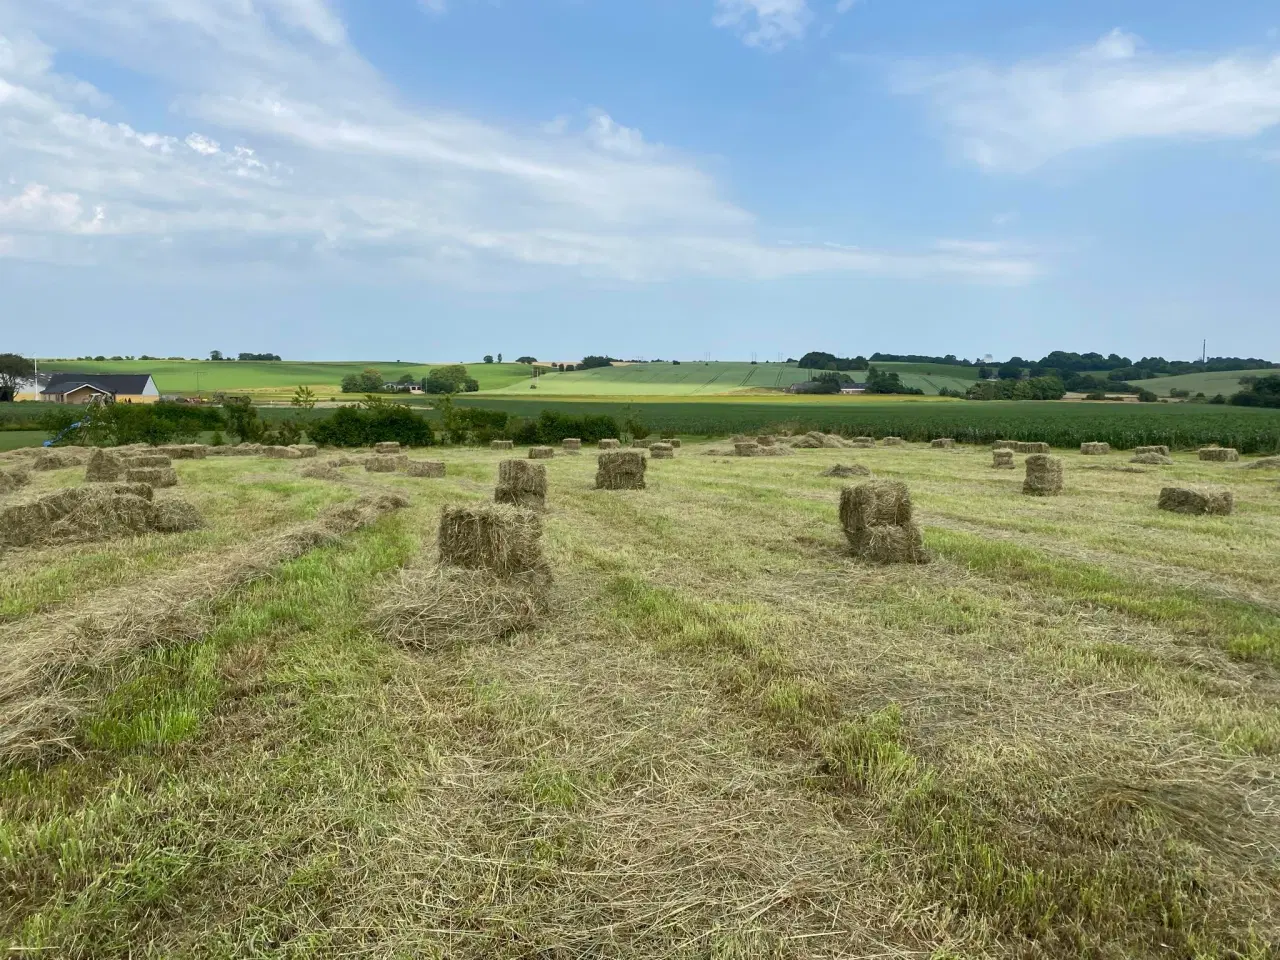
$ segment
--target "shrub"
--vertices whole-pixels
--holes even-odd
[[[392,403],[377,402],[341,408],[328,417],[309,424],[307,432],[311,440],[319,444],[338,447],[359,447],[381,442],[396,441],[405,446],[430,446],[436,441],[430,426],[425,419],[406,406]]]
[[[521,444],[556,444],[568,437],[576,437],[587,443],[597,442],[601,439],[618,437],[619,433],[617,421],[612,417],[601,415],[587,415],[575,416],[544,410],[537,419],[521,424],[510,438]]]

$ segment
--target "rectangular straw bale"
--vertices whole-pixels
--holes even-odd
[[[176,444],[157,447],[157,453],[168,456],[171,460],[188,459],[205,459],[208,455],[209,446],[202,444]]]
[[[871,527],[848,533],[847,538],[854,554],[859,558],[869,562],[885,564],[898,563],[927,563],[929,558],[924,546],[923,535],[918,524],[911,522],[900,525],[887,525]]]
[[[755,442],[748,441],[734,443],[735,455],[742,457],[751,457],[760,456],[762,448],[761,445]]]
[[[490,441],[490,450],[509,450],[513,449],[514,444],[512,440],[495,439]]]
[[[993,451],[993,460],[992,464],[993,468],[1002,469],[1014,469],[1014,451],[1007,449],[997,449]]]
[[[939,438],[932,440],[930,446],[935,449],[950,449],[956,447],[956,441],[952,438]]]
[[[1174,461],[1171,457],[1153,452],[1148,452],[1137,454],[1130,459],[1130,463],[1148,465],[1173,465]]]
[[[776,443],[776,437],[772,435],[760,435],[755,438],[755,442],[760,446],[765,447],[774,446]]]
[[[564,438],[562,441],[562,448],[565,453],[580,453],[582,445],[581,438]]]
[[[1026,475],[1023,487],[1023,494],[1041,496],[1059,494],[1063,489],[1063,461],[1059,458],[1043,454],[1034,454],[1026,458]]]
[[[382,442],[378,442],[374,444],[374,452],[383,455],[392,455],[401,453],[401,446],[399,442],[393,441],[386,441]]]
[[[508,576],[544,571],[547,565],[542,552],[542,526],[540,516],[534,511],[503,504],[488,504],[476,506],[445,507],[441,513],[439,528],[439,558],[442,565],[489,571],[500,576]]]
[[[675,455],[674,449],[670,444],[664,443],[653,443],[649,449],[651,458],[656,459],[673,459]]]
[[[290,447],[299,452],[302,458],[312,458],[317,457],[319,451],[317,446],[310,444],[295,444]]]
[[[364,462],[366,472],[380,473],[393,473],[397,471],[401,465],[398,457],[394,456],[377,455],[368,457]]]
[[[535,509],[544,509],[547,489],[547,475],[545,465],[522,459],[509,459],[499,462],[498,481],[495,491],[495,502]]]
[[[636,451],[625,451],[619,450],[599,454],[597,461],[596,488],[604,490],[645,489],[645,475],[648,461],[644,455]]]
[[[678,438],[663,438],[661,442],[669,445],[674,449],[679,449],[682,445],[682,441]]]
[[[850,442],[850,446],[854,448],[873,448],[877,445],[873,437],[861,436],[855,437]]]
[[[872,480],[857,485],[844,488],[841,493],[839,516],[842,528],[848,533],[876,526],[907,524],[912,520],[913,509],[909,491],[905,483],[891,480]]]
[[[1014,446],[1015,452],[1023,454],[1049,454],[1051,449],[1047,442],[1027,442],[1017,441]]]
[[[993,443],[992,448],[994,450],[1007,450],[1016,452],[1016,448],[1017,444],[1013,441],[1005,440],[998,440]]]
[[[274,459],[302,459],[302,453],[296,449],[287,446],[277,445],[266,445],[261,448],[261,455],[267,458]]]
[[[901,446],[905,445],[905,441],[903,438],[895,436],[885,436],[881,442],[883,446]]]
[[[1134,449],[1134,455],[1151,454],[1158,454],[1165,457],[1170,456],[1170,448],[1166,445],[1148,445],[1144,446],[1139,446]]]
[[[403,470],[409,477],[428,478],[443,478],[446,474],[446,464],[442,461],[410,461]]]
[[[1161,492],[1158,503],[1158,509],[1179,513],[1194,515],[1228,515],[1232,513],[1234,505],[1233,495],[1230,489],[1219,487],[1189,488],[1164,487]]]
[[[554,448],[547,446],[535,446],[530,448],[528,455],[529,459],[549,459],[554,458],[555,452]]]
[[[1111,450],[1109,443],[1103,442],[1083,442],[1080,447],[1080,453],[1083,455],[1105,455],[1110,454]]]
[[[32,462],[31,469],[35,471],[49,471],[69,468],[82,465],[86,462],[86,458],[75,453],[42,449]]]
[[[178,482],[177,472],[171,467],[156,467],[154,468],[130,468],[125,471],[125,480],[130,483],[145,483],[154,488],[164,488],[176,486]]]
[[[0,471],[0,494],[9,493],[27,485],[30,481],[29,471],[25,469],[16,469],[7,471]]]
[[[138,454],[121,458],[121,462],[124,469],[144,469],[167,468],[172,467],[172,460],[167,456],[155,454]]]
[[[617,439],[601,439],[598,444],[598,449],[603,450],[616,450],[620,448],[620,441]]]
[[[124,471],[124,467],[119,456],[102,449],[96,449],[90,456],[86,471],[85,478],[87,482],[113,482],[119,480]]]
[[[1212,446],[1211,447],[1201,448],[1198,452],[1200,461],[1225,462],[1235,462],[1239,460],[1239,455],[1237,450],[1233,448],[1228,448]]]
[[[644,438],[640,439],[633,439],[631,446],[632,448],[641,449],[647,449],[654,441],[651,439]]]

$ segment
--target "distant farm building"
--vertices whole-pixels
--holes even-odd
[[[41,392],[50,381],[51,376],[46,374],[40,374],[33,377],[17,380],[13,400],[18,401],[36,401],[40,399]]]
[[[151,374],[95,374],[59,373],[52,376],[40,395],[42,401],[76,404],[85,404],[97,402],[141,403],[155,403],[161,398]]]

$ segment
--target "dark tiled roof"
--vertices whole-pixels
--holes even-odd
[[[142,395],[150,376],[146,374],[96,374],[58,373],[53,375],[43,392],[53,394],[69,393],[81,385],[87,385],[114,395]]]

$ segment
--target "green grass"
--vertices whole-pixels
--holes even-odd
[[[784,389],[791,384],[810,380],[814,372],[791,364],[712,361],[689,361],[678,363],[656,363],[628,364],[564,373],[547,373],[537,379],[537,389],[541,395],[568,396],[708,396]],[[906,364],[884,363],[876,367],[899,372],[906,386],[917,387],[929,394],[937,394],[942,387],[963,390],[976,380],[976,368],[954,367],[938,364]],[[517,382],[495,391],[505,394],[522,394],[530,392],[530,383]]]
[[[1165,377],[1139,381],[1132,381],[1132,385],[1142,387],[1162,396],[1168,396],[1171,389],[1189,390],[1192,396],[1202,392],[1207,398],[1220,394],[1228,397],[1242,389],[1238,381],[1244,376],[1266,376],[1280,371],[1274,370],[1244,370],[1238,371],[1196,373]]]
[[[49,434],[43,431],[33,430],[2,430],[0,434],[0,451],[40,445],[45,440],[49,438]]]

